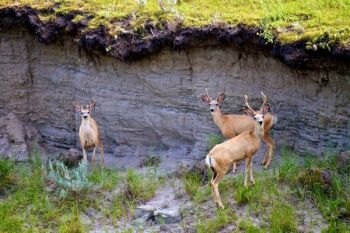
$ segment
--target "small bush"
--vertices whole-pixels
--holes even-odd
[[[215,145],[222,143],[224,140],[224,138],[220,135],[219,135],[212,134],[208,136],[208,151],[212,149]]]
[[[215,233],[219,232],[222,228],[229,224],[234,222],[237,218],[236,216],[231,209],[227,208],[229,209],[218,209],[215,218],[205,221],[200,221],[196,226],[196,232],[201,233]]]
[[[80,218],[79,211],[76,205],[75,204],[72,208],[71,213],[65,215],[61,218],[58,230],[59,233],[81,233],[85,232],[84,228],[81,222],[80,223]]]
[[[11,187],[11,186],[15,184],[16,180],[15,169],[15,162],[11,160],[4,159],[0,159],[0,195]]]
[[[279,233],[288,232],[292,233],[293,232],[297,232],[297,224],[296,220],[297,218],[292,207],[289,205],[284,203],[280,203],[278,202],[273,206],[269,220],[270,222],[270,232],[273,233]]]
[[[117,184],[120,180],[120,176],[117,173],[117,172],[110,169],[102,168],[94,168],[91,172],[88,179],[89,179],[89,181],[105,190],[111,191]]]
[[[92,183],[88,180],[88,164],[85,162],[81,162],[78,167],[72,169],[68,169],[62,162],[58,161],[53,165],[50,160],[49,165],[49,171],[48,178],[54,182],[58,189],[58,193],[60,197],[65,197],[68,193],[72,193],[76,195],[82,192],[87,190],[92,187]]]

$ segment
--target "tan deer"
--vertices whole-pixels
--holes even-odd
[[[232,164],[242,160],[246,160],[245,169],[245,178],[244,185],[247,186],[248,180],[255,185],[252,168],[252,160],[259,148],[261,139],[264,133],[264,128],[265,120],[264,118],[270,107],[266,100],[259,111],[255,111],[248,105],[248,97],[245,95],[245,107],[244,111],[247,116],[253,119],[254,125],[253,129],[247,130],[237,136],[217,145],[210,151],[206,157],[206,165],[211,168],[214,174],[210,183],[214,201],[222,208],[224,209],[218,189],[219,183],[227,172]]]
[[[208,103],[210,107],[210,111],[213,118],[214,122],[218,127],[223,135],[226,139],[230,139],[238,135],[247,130],[254,130],[254,121],[251,117],[244,115],[223,115],[220,109],[220,105],[224,102],[225,96],[224,91],[220,91],[216,99],[212,100],[209,96],[206,88],[206,95],[202,95],[201,98],[204,102]],[[265,122],[263,132],[262,140],[266,143],[268,147],[265,152],[264,158],[262,162],[266,170],[269,166],[272,158],[275,145],[274,141],[269,134],[271,130],[277,119],[270,111],[265,116]],[[264,102],[267,102],[267,97],[261,92]],[[236,170],[236,163],[233,164],[233,172],[237,171]]]
[[[84,109],[84,106],[79,103],[75,102],[73,103],[77,112],[80,112],[81,116],[81,122],[79,132],[79,136],[81,145],[83,152],[83,160],[87,162],[87,157],[86,150],[90,148],[93,148],[93,156],[92,160],[94,164],[96,160],[96,150],[98,146],[100,150],[100,164],[104,166],[104,148],[100,138],[99,130],[96,122],[91,116],[91,111],[95,108],[96,104],[96,103],[93,99]]]

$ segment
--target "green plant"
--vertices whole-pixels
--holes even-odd
[[[269,219],[270,225],[270,232],[274,233],[293,232],[297,232],[297,224],[296,219],[297,219],[293,209],[291,206],[285,203],[284,203],[279,202],[275,203],[271,211],[271,214]]]
[[[262,31],[257,33],[257,35],[261,36],[265,40],[265,44],[272,44],[274,41],[275,36],[273,30],[272,32],[272,27],[268,24],[263,24],[262,29]]]
[[[85,230],[80,220],[80,217],[79,210],[75,204],[71,209],[70,213],[67,214],[61,217],[58,230],[59,233],[81,233],[85,232]]]
[[[118,183],[120,181],[120,177],[117,172],[111,169],[106,168],[94,167],[90,173],[88,179],[89,181],[105,190],[111,191]]]
[[[0,196],[2,192],[4,192],[14,185],[16,181],[15,168],[15,163],[13,160],[5,159],[0,159]]]
[[[262,233],[264,232],[261,228],[254,226],[250,220],[248,219],[243,219],[245,220],[240,220],[238,224],[238,226],[239,230],[240,230],[246,233]]]
[[[208,220],[201,220],[197,223],[196,228],[196,232],[201,233],[214,233],[219,232],[220,229],[233,222],[237,219],[236,215],[234,214],[232,210],[228,208],[229,209],[219,209],[217,210],[215,218]]]
[[[49,169],[48,178],[52,180],[56,185],[58,189],[58,193],[60,197],[65,197],[68,193],[72,193],[76,195],[82,192],[87,190],[92,187],[92,185],[88,178],[88,164],[85,162],[80,162],[77,168],[68,169],[63,162],[57,161],[53,166],[50,160],[49,165]]]
[[[208,137],[208,147],[207,145],[208,150],[211,150],[214,146],[223,142],[224,140],[224,139],[221,135],[211,134]]]

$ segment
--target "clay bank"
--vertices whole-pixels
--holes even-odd
[[[287,45],[276,44],[266,45],[256,34],[259,29],[239,27],[233,28],[214,28],[186,29],[176,32],[169,31],[157,34],[153,39],[134,39],[126,36],[112,42],[104,32],[103,28],[77,36],[78,24],[70,24],[66,17],[49,24],[39,22],[27,12],[19,12],[7,8],[0,13],[0,116],[3,127],[0,132],[1,153],[6,155],[17,150],[26,154],[31,146],[14,149],[16,145],[36,139],[38,144],[47,149],[66,149],[79,146],[78,131],[81,117],[74,112],[73,101],[87,102],[92,99],[96,100],[96,108],[92,114],[99,124],[106,153],[116,156],[142,156],[155,150],[160,155],[174,155],[186,158],[205,158],[209,134],[220,134],[212,119],[208,107],[200,98],[207,87],[213,97],[224,87],[226,96],[222,112],[241,114],[244,93],[250,97],[254,106],[258,107],[261,103],[260,92],[264,92],[269,98],[273,112],[279,117],[272,134],[278,146],[287,145],[301,152],[319,153],[329,149],[344,150],[349,149],[350,126],[349,121],[350,97],[350,84],[349,53],[346,49],[335,48],[330,52],[307,52],[303,42]],[[23,135],[16,137],[6,124],[14,118],[23,124]]]

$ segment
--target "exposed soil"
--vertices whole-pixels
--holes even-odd
[[[345,70],[350,61],[350,48],[341,47],[339,46],[333,47],[331,51],[325,50],[311,51],[305,49],[306,41],[300,41],[290,44],[282,44],[278,42],[271,44],[266,44],[265,40],[258,35],[262,28],[250,27],[243,25],[223,27],[209,26],[197,28],[184,28],[172,29],[166,26],[162,29],[157,28],[152,24],[145,24],[145,31],[141,33],[135,32],[121,32],[116,38],[110,35],[104,26],[100,26],[98,29],[90,30],[86,28],[88,20],[84,19],[76,23],[72,21],[77,12],[64,15],[58,15],[54,21],[49,21],[45,22],[41,21],[38,15],[39,12],[29,7],[9,7],[0,9],[0,29],[6,29],[21,26],[25,26],[38,37],[39,41],[48,44],[61,39],[66,35],[72,36],[74,40],[78,42],[80,48],[93,52],[98,52],[104,55],[115,57],[125,62],[130,62],[158,52],[165,47],[169,47],[175,50],[184,49],[201,46],[232,46],[242,49],[262,52],[274,56],[278,58],[288,65],[301,68],[325,68],[329,69],[341,65]],[[124,24],[128,22],[126,18],[125,20],[117,24]]]

